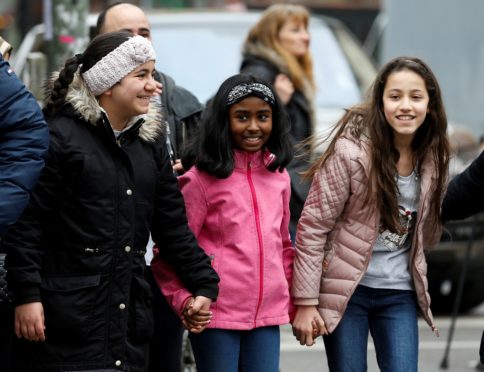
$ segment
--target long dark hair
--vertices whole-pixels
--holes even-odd
[[[201,121],[198,132],[189,143],[182,154],[182,161],[186,170],[194,164],[199,169],[219,178],[226,178],[231,174],[234,168],[233,146],[231,139],[229,116],[229,107],[226,102],[229,92],[236,86],[242,84],[261,83],[270,88],[275,98],[275,102],[272,106],[272,131],[265,145],[268,150],[275,155],[275,160],[266,167],[271,171],[282,170],[292,158],[292,147],[289,141],[290,123],[282,103],[277,97],[270,84],[247,74],[237,74],[224,81],[214,97],[208,104],[202,115]]]
[[[440,207],[448,176],[449,154],[449,144],[447,134],[447,119],[440,89],[437,79],[429,67],[419,58],[402,56],[389,61],[380,71],[375,80],[365,103],[350,108],[335,126],[332,140],[320,159],[315,162],[305,176],[312,177],[324,164],[328,158],[334,151],[336,141],[346,130],[350,130],[353,136],[360,139],[367,138],[371,152],[371,165],[369,186],[367,192],[367,201],[374,198],[381,215],[381,226],[393,232],[399,232],[398,213],[398,189],[396,176],[398,173],[396,167],[400,154],[394,145],[394,134],[384,115],[383,108],[383,93],[389,76],[393,73],[405,70],[415,72],[423,79],[429,96],[428,113],[424,121],[417,131],[411,145],[415,155],[419,174],[425,157],[431,155],[436,168],[435,173],[436,181],[433,186],[430,205],[435,227],[442,222],[440,218]]]
[[[44,115],[48,117],[56,114],[64,104],[68,89],[74,78],[75,73],[79,70],[81,74],[88,70],[105,56],[134,35],[129,32],[123,31],[116,32],[106,33],[95,37],[89,44],[84,52],[68,59],[65,64],[58,77],[54,82],[45,100],[45,104],[43,110]]]

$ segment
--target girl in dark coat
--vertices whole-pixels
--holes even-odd
[[[175,267],[177,273],[198,300],[198,306],[208,306],[217,295],[218,276],[212,268],[209,259],[199,247],[188,227],[183,202],[167,153],[161,120],[150,98],[160,92],[160,86],[154,79],[154,51],[149,40],[123,32],[115,32],[97,36],[82,54],[69,59],[53,85],[44,109],[50,129],[51,145],[44,170],[33,193],[31,202],[21,219],[9,232],[5,240],[8,256],[8,274],[16,299],[15,328],[19,341],[18,371],[145,371],[148,359],[148,348],[153,326],[150,289],[143,277],[145,265],[144,255],[150,232],[159,249],[159,254]]]
[[[243,61],[241,67],[241,73],[248,73],[271,83],[284,104],[291,121],[290,140],[295,147],[313,134],[313,104],[315,84],[313,78],[312,59],[309,49],[310,37],[308,31],[309,14],[306,8],[300,5],[276,4],[269,7],[262,15],[259,21],[251,28],[243,47]],[[309,182],[304,182],[300,175],[307,167],[307,159],[298,155],[291,162],[287,168],[291,178],[291,218],[290,229],[293,236],[309,189]]]

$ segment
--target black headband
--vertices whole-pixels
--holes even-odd
[[[275,99],[271,89],[267,86],[261,83],[243,83],[238,85],[231,89],[227,97],[226,105],[229,106],[240,101],[245,98],[252,95],[256,96],[260,98],[272,106],[276,105],[275,104]]]

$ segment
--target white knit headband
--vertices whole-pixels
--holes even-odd
[[[150,41],[141,36],[137,35],[130,38],[105,56],[87,71],[81,75],[87,84],[91,92],[96,96],[100,95],[118,82],[138,66],[152,60],[156,59],[155,52]]]

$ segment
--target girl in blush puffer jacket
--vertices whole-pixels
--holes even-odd
[[[186,205],[189,224],[200,244],[211,258],[213,266],[221,278],[219,298],[209,309],[202,309],[194,314],[191,307],[192,297],[176,278],[166,263],[156,257],[152,263],[152,269],[161,289],[173,307],[182,317],[184,324],[190,331],[190,339],[199,372],[238,372],[240,364],[251,371],[278,372],[280,343],[279,326],[289,322],[290,298],[289,290],[292,276],[293,249],[288,229],[289,221],[290,178],[285,168],[293,153],[288,139],[289,123],[282,105],[269,85],[249,75],[240,74],[229,78],[223,83],[202,117],[201,132],[193,152],[195,166],[178,178]]]
[[[447,121],[437,80],[427,65],[417,58],[399,57],[384,66],[375,81],[368,102],[350,109],[339,122],[335,134],[323,156],[314,164],[309,173],[314,179],[297,229],[295,266],[292,292],[297,309],[293,327],[294,333],[301,344],[312,345],[317,334],[323,335],[330,372],[366,371],[368,333],[372,334],[379,366],[382,371],[403,372],[417,371],[418,357],[417,310],[435,331],[427,286],[424,250],[439,241],[441,229],[440,208],[447,182],[449,151],[446,132]]]

